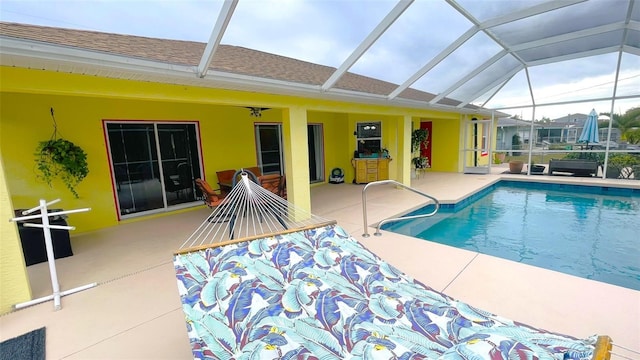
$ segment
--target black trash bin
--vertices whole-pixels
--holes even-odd
[[[33,227],[25,227],[23,223],[42,223],[40,218],[17,222],[25,261],[27,266],[47,261],[46,247],[44,237],[44,229]],[[73,255],[68,230],[54,229],[50,228],[55,259],[67,257]],[[63,216],[53,216],[48,218],[51,225],[56,225],[67,226],[67,223]],[[25,209],[19,209],[15,211],[15,217],[20,217]],[[61,209],[49,209],[49,212],[63,211]],[[37,215],[40,211],[38,211],[28,215]]]

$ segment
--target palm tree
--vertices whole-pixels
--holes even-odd
[[[626,135],[627,141],[631,144],[640,144],[640,128],[636,129],[633,129],[627,132]]]
[[[612,127],[618,128],[620,130],[621,138],[623,141],[627,140],[627,135],[635,128],[640,127],[640,107],[635,107],[626,111],[624,115],[615,114],[614,113],[612,117],[609,113],[601,113],[601,115],[611,116],[612,122]],[[609,126],[604,124],[602,125]]]

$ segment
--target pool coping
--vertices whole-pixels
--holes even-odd
[[[464,195],[452,200],[445,200],[439,201],[441,209],[454,210],[463,208],[472,202],[485,195],[490,191],[501,185],[505,185],[505,183],[515,183],[540,184],[531,188],[546,189],[550,186],[555,187],[550,190],[566,191],[571,190],[580,190],[598,188],[605,192],[579,191],[586,193],[600,193],[604,195],[611,189],[616,192],[620,192],[620,194],[609,194],[613,196],[640,196],[640,183],[638,186],[624,183],[614,186],[610,183],[605,184],[597,182],[574,182],[568,183],[560,179],[541,179],[537,181],[529,178],[523,179],[510,177],[506,178],[498,178]],[[430,200],[426,202],[396,214],[389,218],[398,218],[406,216],[420,209],[434,203]]]

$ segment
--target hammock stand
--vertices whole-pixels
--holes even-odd
[[[611,340],[607,335],[580,339],[533,328],[472,307],[436,291],[411,278],[366,249],[333,221],[310,214],[254,183],[242,173],[241,180],[224,200],[188,238],[174,255],[174,265],[194,359],[270,358],[306,358],[341,359],[346,357],[415,359],[422,358],[456,359],[510,357],[552,359],[610,359]]]
[[[60,291],[56,267],[51,233],[50,229],[75,230],[74,226],[51,225],[48,217],[89,211],[91,208],[85,208],[72,210],[52,212],[48,212],[48,207],[60,201],[59,199],[47,202],[41,198],[39,206],[23,211],[20,217],[11,218],[10,221],[16,222],[40,218],[42,224],[24,223],[23,226],[30,227],[42,228],[43,230],[48,263],[53,294],[40,298],[14,305],[14,309],[20,309],[54,299],[54,310],[61,310],[61,297],[97,286],[97,282],[64,291]],[[36,211],[40,211],[40,214],[34,215],[28,215]]]

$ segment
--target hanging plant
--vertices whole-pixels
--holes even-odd
[[[56,138],[57,132],[55,121],[53,117],[53,108],[51,108],[51,114],[54,121],[54,132],[50,140],[39,142],[35,155],[37,177],[51,186],[53,179],[59,178],[72,193],[76,199],[79,197],[75,187],[87,176],[89,171],[86,154],[83,149],[68,140],[61,138]]]
[[[429,133],[427,129],[417,129],[413,130],[411,135],[412,151],[413,152],[420,150],[420,145],[423,144],[426,146],[427,144]]]
[[[429,132],[428,129],[419,128],[413,130],[411,134],[412,153],[415,155],[411,160],[412,163],[415,169],[425,169],[430,167],[429,160],[426,156],[424,156],[420,153],[422,144],[426,148],[428,145]]]

